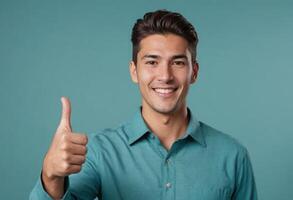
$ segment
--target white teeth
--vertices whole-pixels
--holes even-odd
[[[167,88],[169,89],[165,88],[167,89],[160,88],[156,88],[155,91],[159,93],[166,94],[173,92],[175,89],[171,89]]]

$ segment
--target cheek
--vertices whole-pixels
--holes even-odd
[[[139,80],[140,84],[148,85],[152,80],[153,78],[153,74],[151,70],[140,70],[138,76],[139,74]]]
[[[177,81],[182,85],[189,85],[191,81],[191,73],[190,73],[187,71],[180,71],[179,73],[178,71],[176,78],[177,76]]]

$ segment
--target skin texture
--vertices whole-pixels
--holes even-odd
[[[191,53],[188,48],[188,42],[182,37],[172,34],[153,34],[141,40],[140,45],[140,49],[137,56],[137,63],[131,62],[130,65],[130,74],[133,82],[138,83],[142,98],[142,114],[150,129],[156,134],[167,149],[169,150],[173,142],[185,132],[188,122],[187,115],[186,98],[190,85],[196,81],[198,69],[198,64],[192,62],[192,58]],[[159,90],[163,88],[166,90]]]

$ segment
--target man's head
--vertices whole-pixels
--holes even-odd
[[[163,114],[174,114],[183,111],[186,107],[186,98],[190,84],[194,83],[197,77],[198,67],[196,60],[196,52],[195,48],[198,40],[195,30],[191,24],[179,14],[166,11],[158,11],[145,14],[143,19],[139,19],[134,26],[132,36],[133,48],[133,59],[130,65],[130,72],[133,82],[138,83],[142,98],[142,105],[144,110],[153,111]]]
[[[146,37],[150,35],[157,34],[164,34],[171,33],[182,37],[188,41],[189,49],[192,55],[192,61],[196,63],[196,53],[197,55],[196,49],[198,41],[198,37],[196,32],[192,24],[187,21],[181,14],[175,12],[171,12],[166,10],[158,10],[154,12],[149,12],[144,15],[142,19],[138,19],[134,25],[132,31],[131,39],[132,43],[132,60],[136,65],[137,59],[137,54],[140,49],[140,41]]]

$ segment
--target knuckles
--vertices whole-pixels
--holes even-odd
[[[87,150],[86,146],[82,146],[81,148],[81,152],[84,156],[87,152]]]
[[[61,168],[62,168],[63,173],[65,174],[69,174],[76,173],[81,171],[81,165],[70,165],[69,163],[65,162],[64,162]]]
[[[64,176],[80,172],[82,168],[82,164],[86,161],[86,157],[87,149],[86,144],[88,143],[88,139],[87,135],[83,134],[73,134],[69,132],[63,132],[56,133],[54,139],[49,152],[50,156],[46,155],[46,157],[52,157],[51,161],[49,162],[55,172],[53,173],[60,175],[64,175]],[[76,153],[80,156],[78,157],[74,157],[75,152]],[[78,142],[81,145],[74,144],[74,141]],[[76,163],[74,164],[71,163]]]
[[[83,143],[86,145],[88,142],[88,137],[86,135],[82,135],[84,136],[83,139]]]
[[[69,141],[70,141],[71,135],[70,137],[70,133],[63,133],[62,138],[62,139],[64,142]]]
[[[70,155],[69,154],[65,152],[64,154],[63,152],[61,156],[64,161],[69,162],[70,160]]]
[[[68,151],[69,150],[69,146],[70,146],[68,142],[63,142],[62,144],[61,142],[60,149],[64,151]]]
[[[83,163],[85,163],[86,159],[85,155],[84,157],[83,155],[81,161]]]
[[[63,172],[65,173],[69,173],[70,171],[69,172],[70,168],[70,164],[66,162],[63,162],[62,166],[61,167]]]

